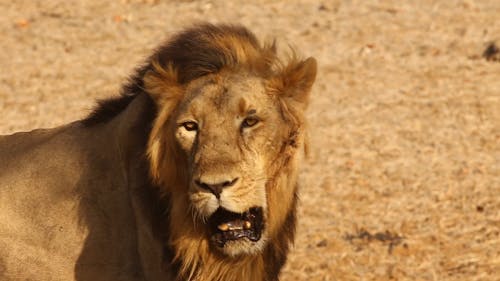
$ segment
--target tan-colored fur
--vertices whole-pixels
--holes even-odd
[[[275,243],[288,215],[292,211],[296,189],[297,167],[304,144],[304,120],[303,111],[307,105],[309,91],[316,75],[316,65],[314,59],[302,61],[293,56],[285,63],[276,58],[274,44],[261,47],[238,35],[229,27],[222,27],[220,32],[205,41],[207,35],[200,36],[203,43],[221,51],[223,64],[217,71],[202,69],[205,74],[190,81],[179,81],[179,75],[174,62],[154,60],[152,70],[145,75],[145,86],[158,105],[160,113],[154,123],[148,146],[148,154],[151,160],[151,173],[161,188],[173,198],[170,223],[171,238],[169,242],[176,253],[182,276],[195,280],[264,280],[266,259],[263,253],[267,243]],[[235,212],[243,212],[253,206],[261,206],[265,208],[266,228],[264,236],[259,243],[237,242],[225,246],[222,253],[209,244],[205,223],[209,216],[220,206]],[[193,177],[206,176],[215,179],[241,177],[240,184],[223,191],[221,199],[217,203],[214,195],[195,187]],[[234,121],[240,125],[250,108],[264,116],[257,128],[252,128],[247,132],[238,132],[239,126],[233,126]],[[180,124],[185,120],[193,120],[200,123],[198,133],[186,133]]]
[[[297,194],[297,174],[305,143],[305,123],[304,112],[316,73],[316,61],[311,58],[302,61],[294,55],[283,61],[277,57],[275,44],[261,45],[249,31],[239,26],[205,24],[193,27],[178,34],[155,52],[123,88],[122,96],[105,101],[88,118],[58,128],[0,137],[0,280],[106,280],[247,281],[277,280],[295,233]],[[223,245],[214,245],[209,227],[210,216],[220,208],[235,213],[245,213],[253,207],[263,211],[263,226],[260,239],[230,239]],[[223,182],[225,187],[216,191],[208,187]]]

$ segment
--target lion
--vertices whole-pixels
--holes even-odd
[[[229,280],[277,280],[295,236],[298,189],[298,170],[306,149],[306,126],[305,113],[317,70],[315,58],[300,59],[294,52],[283,58],[279,56],[274,42],[261,44],[251,32],[243,26],[220,24],[199,24],[179,32],[158,48],[125,84],[120,96],[102,101],[88,117],[60,127],[0,137],[0,280]]]

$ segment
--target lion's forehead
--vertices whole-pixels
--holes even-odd
[[[195,81],[187,87],[187,93],[183,108],[185,114],[190,114],[195,118],[204,116],[221,117],[229,115],[236,116],[243,116],[247,114],[249,110],[268,110],[272,101],[269,95],[266,93],[265,82],[262,78],[249,76],[239,77],[232,75],[226,75],[222,77],[210,77],[199,79],[201,81]]]

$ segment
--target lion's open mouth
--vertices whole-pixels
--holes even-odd
[[[211,230],[211,239],[217,246],[222,247],[224,246],[226,242],[246,238],[254,242],[260,240],[263,228],[263,209],[260,207],[254,207],[243,213],[234,213],[220,207],[209,219],[209,223]]]

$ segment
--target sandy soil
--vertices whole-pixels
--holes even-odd
[[[465,0],[434,1],[253,1],[108,1],[16,0],[0,2],[0,134],[6,134],[20,130],[55,126],[84,117],[97,99],[114,95],[133,68],[164,38],[185,26],[198,21],[235,22],[247,25],[261,38],[276,38],[285,46],[292,43],[302,54],[316,57],[320,63],[320,71],[309,113],[311,132],[311,154],[303,169],[299,233],[296,246],[282,275],[284,280],[500,280],[500,63],[483,59],[481,55],[489,42],[500,39],[500,2]]]

